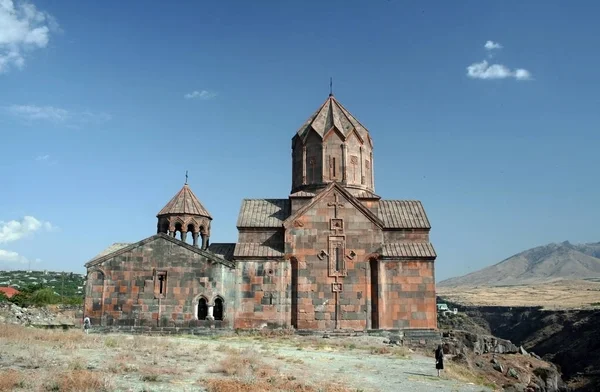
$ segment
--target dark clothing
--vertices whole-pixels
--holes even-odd
[[[436,369],[444,369],[444,365],[443,360],[444,362],[443,353],[443,349],[438,348],[435,353],[436,365]]]

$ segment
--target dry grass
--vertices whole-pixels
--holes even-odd
[[[277,392],[281,391],[300,392],[355,392],[355,389],[349,389],[343,386],[333,384],[329,384],[314,386],[309,385],[293,380],[272,381],[259,379],[257,380],[223,379],[211,379],[203,382],[209,392]]]
[[[228,353],[224,358],[209,369],[213,373],[219,373],[222,377],[198,380],[199,384],[205,385],[209,392],[268,392],[283,391],[306,392],[348,392],[353,391],[344,386],[331,383],[319,385],[312,385],[297,381],[295,376],[282,374],[274,367],[261,360],[258,352],[246,349]]]
[[[229,376],[245,377],[252,376],[256,376],[265,377],[270,376],[276,373],[276,369],[266,365],[260,360],[260,354],[254,350],[248,349],[243,350],[230,350],[226,356],[220,361],[210,367],[209,370],[212,373],[220,373]]]
[[[84,337],[79,330],[69,330],[65,331],[61,330],[49,330],[30,327],[25,328],[19,325],[1,324],[0,327],[0,337],[15,342],[31,343],[32,340],[35,341],[50,343],[60,346],[62,348],[71,348],[84,340]]]
[[[287,337],[294,336],[295,333],[293,329],[271,329],[249,330],[250,331],[242,330],[236,330],[236,335],[244,337],[268,338],[283,337]]]
[[[380,347],[371,347],[370,352],[371,354],[380,355],[392,355],[399,358],[410,358],[410,353],[407,348],[403,347],[387,346]]]
[[[370,340],[326,339],[311,337],[288,336],[285,331],[255,333],[240,337],[203,340],[199,338],[171,338],[148,336],[84,334],[81,330],[47,330],[11,325],[0,325],[0,343],[3,352],[0,365],[9,364],[16,369],[0,372],[0,392],[18,389],[36,391],[105,391],[152,388],[165,388],[169,390],[177,390],[172,384],[185,385],[196,381],[213,392],[226,391],[245,391],[344,392],[357,391],[346,386],[330,383],[319,375],[298,380],[295,376],[299,368],[308,369],[316,366],[302,353],[302,359],[295,356],[293,352],[282,356],[277,347],[279,343],[288,350],[295,346],[330,352],[356,350],[357,355],[364,356],[377,355],[392,358],[403,357],[408,354],[405,348],[382,346]]]
[[[24,387],[25,382],[24,381],[24,377],[20,372],[15,370],[9,369],[10,370],[0,371],[0,392],[8,391],[12,391],[16,388],[20,388]]]
[[[497,385],[492,383],[487,379],[475,371],[470,369],[466,366],[456,364],[449,362],[445,362],[443,372],[445,376],[459,381],[476,384],[477,385],[487,386],[493,390],[495,390],[499,387]]]
[[[514,286],[483,286],[469,287],[465,286],[457,287],[437,287],[437,294],[449,301],[466,305],[477,306],[542,306],[549,309],[594,308],[593,304],[600,302],[600,283],[588,281],[574,281],[564,280],[543,284]]]
[[[108,376],[86,370],[75,370],[73,371],[66,371],[55,376],[46,386],[46,390],[52,391],[69,392],[93,392],[112,391],[113,389],[111,380]]]

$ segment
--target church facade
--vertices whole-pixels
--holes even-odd
[[[284,328],[292,327],[301,330],[365,330],[392,329],[435,330],[437,325],[434,264],[437,255],[429,240],[430,224],[422,204],[412,200],[386,200],[375,194],[373,143],[369,131],[331,94],[292,138],[292,190],[285,199],[243,199],[237,222],[239,235],[237,243],[210,243],[212,216],[186,183],[157,215],[157,234],[135,243],[115,243],[86,264],[87,271],[85,313],[95,325],[147,327]]]

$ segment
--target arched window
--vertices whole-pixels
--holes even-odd
[[[213,315],[215,320],[223,320],[223,300],[220,298],[216,298],[214,302],[214,304]]]
[[[179,232],[180,234],[180,238],[181,240],[182,230],[182,224],[179,222],[178,221],[175,225],[175,233]]]
[[[187,227],[187,232],[188,236],[186,238],[186,243],[191,244],[193,244],[193,236],[195,231],[195,227],[193,224],[189,224]]]
[[[204,320],[207,318],[208,312],[207,300],[205,298],[201,297],[198,302],[197,316],[198,320]]]

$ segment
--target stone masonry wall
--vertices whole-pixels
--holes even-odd
[[[197,320],[197,307],[199,298],[203,296],[211,306],[217,297],[224,299],[224,311],[223,320],[212,322],[219,328],[233,325],[235,298],[234,284],[235,280],[235,271],[226,266],[215,262],[202,255],[161,238],[157,238],[130,251],[105,261],[88,269],[88,283],[86,287],[85,314],[90,317],[93,324],[108,326],[114,325],[135,326],[188,327],[200,326],[211,322]],[[158,272],[166,272],[166,286],[163,295],[159,294],[156,276]]]
[[[429,242],[429,231],[426,229],[404,229],[402,230],[387,230],[383,232],[384,242],[387,243],[406,243],[415,241],[416,242]]]
[[[379,328],[386,329],[418,328],[437,329],[437,318],[434,273],[434,263],[430,261],[391,261],[385,260],[379,262],[381,288],[379,299]]]
[[[277,260],[262,261],[258,260],[238,260],[236,272],[237,288],[237,295],[235,321],[234,328],[284,328],[290,326],[290,306],[291,302],[290,273],[289,261]]]
[[[332,190],[327,195],[296,221],[286,233],[286,254],[292,255],[292,324],[299,329],[349,329],[362,330],[370,327],[370,274],[368,269],[370,254],[380,247],[382,240],[381,230],[360,211],[352,205],[340,194],[335,198]],[[346,239],[343,253],[344,273],[339,276],[331,276],[330,257],[334,257],[330,244],[330,237]],[[343,225],[343,229],[331,229],[336,222]],[[344,206],[333,207],[336,202]],[[327,252],[327,256],[320,251]]]

